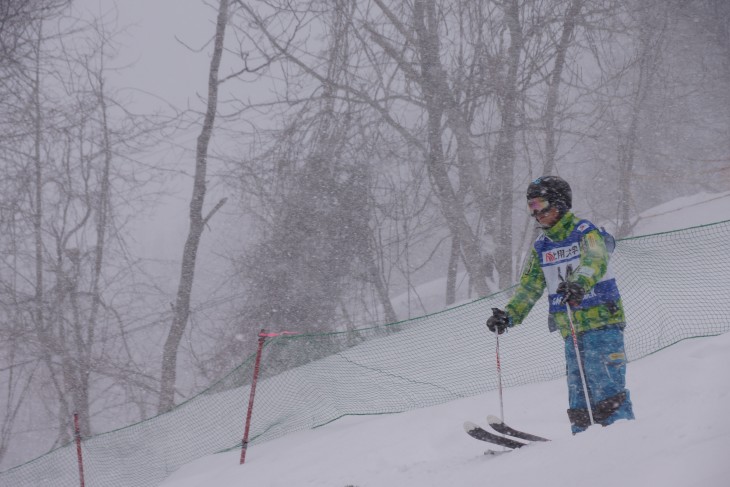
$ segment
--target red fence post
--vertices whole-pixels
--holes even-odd
[[[242,466],[245,462],[245,460],[248,443],[254,400],[256,388],[260,367],[260,363],[262,354],[263,346],[266,339],[266,332],[263,328],[259,334],[257,354],[256,356],[252,383],[250,388],[250,392],[248,408],[245,426],[245,430],[242,442],[242,448],[240,462]]]
[[[80,487],[85,487],[83,464],[81,444],[81,437],[79,423],[78,413],[74,413],[74,424],[75,436],[77,451],[78,465],[79,469]]]

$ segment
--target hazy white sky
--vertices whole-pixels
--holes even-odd
[[[212,37],[214,30],[215,10],[199,0],[74,0],[74,9],[81,17],[102,16],[111,21],[116,17],[117,27],[125,31],[115,39],[120,45],[120,55],[116,61],[118,66],[126,66],[120,74],[119,86],[127,87],[160,96],[177,106],[183,107],[190,100],[194,100],[196,91],[201,92],[206,87],[208,61],[206,41]],[[139,99],[151,104],[154,100],[138,94]],[[204,51],[196,53],[185,47],[182,43]]]

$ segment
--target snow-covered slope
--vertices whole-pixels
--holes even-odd
[[[576,437],[571,436],[565,410],[566,387],[562,380],[505,390],[505,414],[507,422],[553,439],[551,443],[534,445],[497,457],[482,455],[488,445],[466,436],[461,425],[467,418],[483,424],[488,413],[498,413],[499,400],[495,392],[437,406],[389,416],[346,418],[316,430],[297,433],[250,448],[245,466],[239,466],[239,451],[208,456],[182,468],[161,485],[165,487],[284,487],[305,486],[330,487],[477,486],[607,486],[718,487],[730,485],[730,414],[730,334],[686,341],[629,365],[628,380],[638,420],[618,423],[608,428],[594,427]]]
[[[412,486],[576,486],[595,487],[620,485],[624,487],[658,485],[665,487],[696,486],[717,487],[730,485],[730,414],[730,333],[716,337],[687,340],[629,365],[627,379],[638,420],[618,423],[609,428],[593,427],[588,432],[572,437],[565,412],[567,392],[563,379],[505,390],[505,419],[509,424],[554,439],[549,444],[538,444],[501,456],[483,456],[488,445],[469,438],[460,427],[465,419],[484,424],[487,414],[499,413],[499,400],[496,392],[395,415],[345,418],[315,430],[296,433],[250,448],[246,465],[239,466],[239,451],[211,455],[183,467],[161,484],[165,487],[303,486],[362,487]],[[641,214],[634,235],[660,232],[730,219],[730,192],[681,198]]]
[[[678,198],[645,211],[638,216],[632,233],[636,236],[657,233],[694,226],[709,224],[730,219],[730,191],[724,193],[714,194],[701,193],[691,196]]]

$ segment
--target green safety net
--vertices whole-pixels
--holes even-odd
[[[281,336],[265,340],[252,420],[249,448],[296,431],[315,428],[347,415],[369,415],[395,413],[434,405],[496,389],[495,340],[483,325],[492,308],[505,306],[511,291],[506,291],[441,312],[398,323],[338,333]],[[730,223],[726,222],[618,241],[612,261],[627,312],[626,345],[628,358],[633,361],[687,338],[715,335],[730,331],[730,260],[727,256]],[[163,415],[111,432],[82,439],[86,486],[156,486],[182,465],[204,455],[240,447],[255,360],[255,354],[211,388]],[[511,330],[500,342],[503,383],[506,387],[556,379],[565,374],[562,337],[548,331],[545,296],[523,324]],[[72,443],[0,474],[0,487],[79,486],[76,446]]]

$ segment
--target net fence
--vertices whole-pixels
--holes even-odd
[[[279,336],[265,341],[252,421],[249,447],[293,432],[322,426],[346,415],[369,415],[395,413],[434,405],[496,389],[495,342],[483,323],[493,307],[504,307],[511,292],[506,291],[441,312],[399,323],[339,333]],[[730,331],[730,261],[726,250],[730,237],[730,221],[688,229],[620,240],[612,259],[627,313],[626,348],[629,360],[636,360],[686,338],[715,335]],[[211,388],[165,414],[110,432],[83,439],[85,486],[156,486],[182,465],[205,455],[240,447],[255,359],[255,354]],[[556,379],[565,374],[561,336],[547,331],[547,305],[543,296],[523,325],[513,328],[500,343],[504,387]],[[75,444],[68,444],[32,461],[0,473],[0,487],[79,486],[79,474]]]

